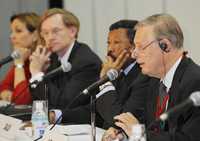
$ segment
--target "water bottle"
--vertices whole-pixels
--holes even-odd
[[[144,124],[136,124],[132,126],[132,135],[130,137],[129,141],[146,141],[146,137],[145,128]]]
[[[32,115],[31,122],[32,120],[33,130],[33,138],[36,139],[42,137],[44,133],[46,128],[49,124],[48,119],[48,109],[47,102],[45,101],[34,101],[33,104]]]

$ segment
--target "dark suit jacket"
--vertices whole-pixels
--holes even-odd
[[[81,122],[81,119],[84,119],[84,115],[89,118],[89,111],[88,109],[84,110],[80,113],[73,112],[72,108],[78,107],[85,104],[89,104],[88,103],[90,99],[86,96],[82,96],[77,99],[73,105],[68,109],[68,105],[76,96],[80,94],[80,92],[88,86],[95,81],[99,80],[99,75],[101,68],[101,61],[99,58],[86,44],[80,43],[76,41],[74,45],[68,61],[71,63],[72,67],[71,71],[66,73],[67,72],[63,72],[40,84],[34,89],[32,89],[32,95],[34,100],[39,99],[45,99],[45,93],[47,93],[49,105],[50,110],[51,109],[61,109],[63,112],[63,121],[67,122]],[[50,66],[47,71],[48,72],[60,66],[60,63],[57,58],[57,54],[56,56],[55,54],[51,56],[52,58],[52,62]],[[44,83],[46,83],[47,88],[48,88],[46,92],[45,91]],[[68,116],[69,118],[70,116],[69,120],[73,120],[72,121],[68,121]],[[82,115],[82,117],[80,116],[76,116],[78,115]]]
[[[114,87],[115,86],[116,90],[109,91],[97,99],[97,110],[100,115],[104,121],[104,123],[103,128],[107,128],[111,126],[114,126],[113,116],[114,118],[114,116],[124,112],[130,112],[137,116],[137,118],[141,120],[142,121],[144,113],[145,97],[146,93],[147,83],[149,79],[148,77],[141,74],[140,69],[138,64],[136,64],[129,72],[125,77],[125,75],[121,75],[117,80],[113,82]]]
[[[147,132],[148,137],[148,141],[199,141],[200,139],[200,109],[196,107],[188,107],[180,111],[175,113],[168,119],[166,123],[167,127],[159,133],[156,133],[155,130],[158,125],[156,122]],[[194,63],[191,59],[184,57],[178,67],[175,73],[169,93],[170,96],[168,109],[169,109],[180,103],[189,97],[190,94],[195,91],[199,91],[200,89],[200,67]],[[158,90],[159,80],[155,79],[152,79],[150,83],[147,100],[146,111],[146,118],[147,120],[146,123],[148,127],[150,123],[155,120],[156,102],[156,98],[158,95]]]

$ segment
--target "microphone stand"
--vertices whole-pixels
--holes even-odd
[[[48,107],[49,109],[48,102],[48,89],[46,81],[44,81],[44,93],[45,97],[44,95],[44,100],[46,104],[47,108],[47,114],[49,110]]]
[[[96,96],[95,95],[91,95],[90,99],[90,103],[91,115],[91,137],[92,141],[96,141],[96,109],[95,111],[96,105],[95,107]]]

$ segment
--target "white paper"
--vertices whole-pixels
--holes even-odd
[[[8,140],[13,140],[15,139],[16,131],[19,130],[20,126],[22,122],[21,120],[11,117],[1,114],[0,115],[0,137],[3,138],[7,139]]]
[[[91,135],[91,126],[87,124],[84,124],[80,125],[56,125],[53,129],[52,131],[47,131],[53,126],[51,125],[49,126],[46,132],[56,133],[56,134],[60,134],[64,135],[68,137],[68,141],[87,141],[92,140]],[[97,141],[101,141],[102,136],[105,131],[105,130],[96,127],[96,137]],[[45,134],[46,135],[48,133],[45,133]],[[54,141],[53,139],[52,141]]]

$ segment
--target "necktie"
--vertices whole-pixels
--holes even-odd
[[[167,104],[167,102],[169,98],[169,96],[166,90],[166,86],[161,82],[160,81],[159,90],[159,94],[157,100],[157,105],[156,114],[156,118],[160,118],[158,117],[165,111]]]
[[[164,104],[166,97],[168,94],[166,88],[166,87],[161,80],[159,87],[159,104],[160,106]]]
[[[169,101],[169,96],[167,92],[166,87],[163,83],[164,82],[160,82],[159,89],[159,95],[157,101],[157,107],[156,114],[156,118],[160,118],[158,117],[166,110],[168,99]],[[165,123],[166,122],[160,122],[160,124],[159,129],[162,130],[166,128],[164,127],[167,127]]]

